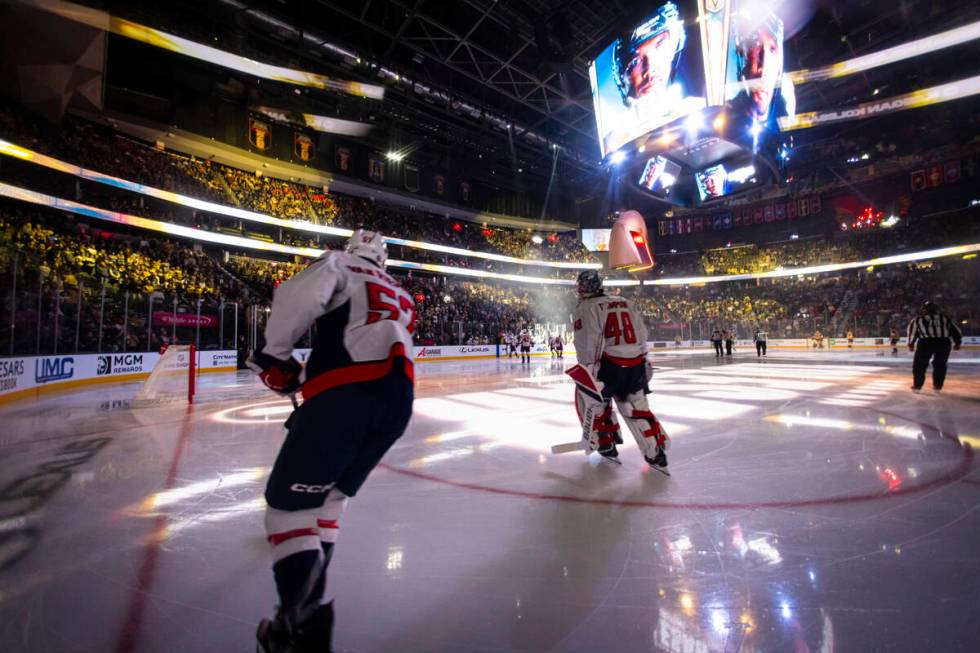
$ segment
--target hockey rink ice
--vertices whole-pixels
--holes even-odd
[[[975,651],[980,637],[980,475],[973,450],[980,444],[980,357],[977,352],[954,352],[944,395],[911,393],[910,354],[774,352],[763,362],[747,350],[720,361],[707,352],[655,354],[651,405],[672,438],[669,479],[647,468],[626,431],[620,467],[582,453],[551,455],[549,447],[581,437],[564,363],[538,357],[528,369],[514,359],[419,364],[415,413],[410,426],[347,509],[327,582],[336,605],[335,650],[349,652],[566,652]],[[255,625],[274,610],[275,594],[262,524],[264,481],[282,438],[291,403],[268,392],[247,372],[205,375],[195,406],[131,410],[136,384],[107,385],[0,405],[0,651],[15,652],[253,652]]]

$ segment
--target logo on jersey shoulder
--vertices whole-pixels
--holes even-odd
[[[290,490],[294,492],[316,494],[327,493],[333,487],[333,483],[321,485],[317,484],[311,484],[295,483],[290,486]]]

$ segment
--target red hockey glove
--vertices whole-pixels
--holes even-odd
[[[296,359],[291,357],[287,360],[282,360],[260,352],[255,352],[246,362],[247,367],[255,371],[266,386],[275,392],[282,394],[292,394],[299,390],[300,386],[299,376],[302,369],[301,365]]]

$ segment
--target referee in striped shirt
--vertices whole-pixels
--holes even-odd
[[[949,317],[939,313],[935,303],[927,301],[920,311],[920,316],[910,322],[908,328],[908,348],[915,351],[913,362],[913,392],[919,392],[924,384],[926,372],[931,358],[933,366],[933,387],[938,392],[942,390],[947,370],[947,363],[951,350],[950,338],[953,342],[952,349],[960,349],[962,338],[961,332]]]

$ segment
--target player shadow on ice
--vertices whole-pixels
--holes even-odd
[[[659,575],[667,563],[658,551],[652,569],[648,552],[636,557],[632,549],[633,508],[621,505],[550,499],[492,497],[480,502],[491,512],[499,501],[522,501],[526,506],[512,517],[514,530],[505,536],[511,543],[500,547],[488,542],[473,542],[473,560],[483,561],[460,574],[449,597],[434,605],[408,629],[391,637],[381,651],[453,650],[454,642],[478,641],[480,650],[542,651],[565,650],[602,650],[608,647],[607,618],[615,614],[621,647],[617,651],[647,651],[652,633],[657,629],[660,611]],[[549,496],[588,497],[595,493],[587,492],[623,476],[624,470],[604,463],[593,466],[583,460],[581,468],[570,474],[544,473],[550,484],[537,487],[536,493]],[[627,502],[651,499],[651,488],[664,487],[664,477],[646,472],[639,486],[619,490],[613,500]],[[520,527],[524,523],[533,523],[535,534],[548,534],[544,539],[529,540]],[[607,599],[622,592],[629,596],[629,606]],[[622,631],[624,620],[631,626]],[[625,473],[638,473],[627,467]]]

